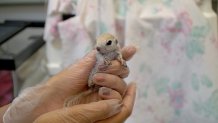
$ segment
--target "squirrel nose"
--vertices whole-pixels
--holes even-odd
[[[95,50],[100,51],[100,48],[98,47],[95,48],[97,49]]]

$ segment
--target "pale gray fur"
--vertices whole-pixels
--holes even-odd
[[[97,52],[96,57],[97,61],[96,59],[96,63],[89,77],[88,84],[89,87],[91,87],[95,84],[93,84],[93,79],[92,79],[95,74],[102,71],[107,68],[110,64],[110,61],[115,60],[118,58],[119,54],[119,50],[116,51],[112,52],[111,52],[104,54],[100,54],[102,53]],[[108,64],[105,63],[105,61],[108,61]]]

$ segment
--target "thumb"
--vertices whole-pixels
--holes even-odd
[[[49,80],[48,84],[49,84],[53,86],[59,87],[63,87],[67,92],[69,89],[71,94],[73,89],[76,94],[78,92],[87,85],[87,81],[90,73],[92,69],[96,62],[96,50],[94,50],[90,52],[85,56],[77,62],[74,64],[73,64],[59,73],[55,76],[54,76]],[[75,88],[70,88],[68,87],[72,87],[72,82],[74,82],[73,87],[77,87]],[[61,83],[64,82],[65,84]]]
[[[71,122],[76,121],[76,123],[91,123],[108,118],[120,112],[122,107],[121,101],[119,100],[114,99],[110,100],[104,100],[97,102],[95,102],[88,104],[79,105],[67,108],[66,109],[65,115],[64,117],[68,116],[67,120],[68,119],[71,119],[70,123]]]

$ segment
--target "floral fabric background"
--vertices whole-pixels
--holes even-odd
[[[64,21],[58,20],[56,24],[52,25],[45,33],[55,35],[59,38],[62,45],[63,66],[66,67],[76,61],[83,56],[94,47],[95,41],[95,37],[104,32],[109,32],[117,36],[122,45],[126,45],[133,44],[139,49],[134,58],[128,64],[131,71],[130,75],[127,79],[128,82],[133,80],[137,82],[138,86],[138,93],[133,115],[128,119],[127,123],[185,123],[217,123],[218,119],[218,41],[216,35],[208,21],[203,15],[195,2],[191,0],[91,0],[79,0],[77,1],[71,1],[71,7],[66,7],[72,9],[67,13],[75,12],[77,16]],[[49,19],[55,16],[58,17],[61,15],[51,14]],[[65,13],[57,9],[52,8],[59,13]],[[46,39],[53,39],[48,36]]]

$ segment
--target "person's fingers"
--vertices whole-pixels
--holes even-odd
[[[133,108],[135,100],[136,92],[136,84],[134,83],[130,83],[132,84],[129,84],[128,88],[123,100],[123,106],[120,113],[105,120],[99,121],[95,123],[122,123],[131,115]]]
[[[127,61],[132,58],[132,57],[136,52],[136,47],[132,46],[124,46],[126,47],[122,48],[121,52],[122,52],[123,59]]]
[[[50,122],[55,123],[91,123],[108,118],[120,112],[121,110],[122,105],[120,100],[113,99],[111,100],[104,100],[87,104],[78,105],[61,109],[51,112],[50,112],[39,117],[34,123],[46,123]]]
[[[119,77],[115,75],[103,73],[96,73],[93,78],[95,84],[98,85],[106,87],[113,89],[117,91],[122,95],[125,93],[127,86],[127,85],[124,80]]]
[[[134,105],[136,93],[136,83],[130,83],[129,85],[126,93],[123,100],[123,106],[122,111],[123,117],[129,117],[131,115]]]
[[[126,78],[129,74],[129,68],[125,66],[121,65],[121,63],[119,61],[116,60],[112,61],[110,66],[106,67],[108,68],[102,71],[101,69],[100,72],[105,73],[107,73],[117,75],[121,77],[122,78]]]
[[[96,50],[93,50],[80,60],[76,63],[68,68],[64,70],[55,76],[48,80],[47,84],[51,86],[54,86],[54,88],[60,89],[64,91],[64,93],[71,94],[76,94],[86,89],[87,89],[87,81],[89,76],[88,76],[93,68],[96,62]],[[122,49],[123,58],[126,60],[130,59],[136,51],[136,48],[132,46],[127,46]],[[118,70],[114,68],[112,68],[107,71],[106,72],[113,74],[119,74],[120,77],[123,78],[127,76],[128,76],[129,72],[128,68],[126,68]],[[63,81],[64,83],[64,84],[62,83]],[[115,65],[117,64],[116,62]],[[74,84],[71,83],[73,82]]]
[[[102,87],[100,88],[98,93],[101,98],[102,99],[106,100],[111,99],[117,99],[122,101],[122,97],[119,92],[116,91],[112,89],[106,87]]]

